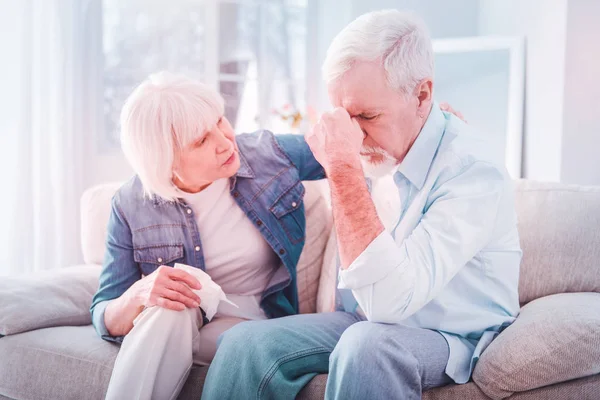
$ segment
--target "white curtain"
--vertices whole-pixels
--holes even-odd
[[[5,28],[1,41],[2,49],[0,107],[3,113],[0,119],[0,145],[3,154],[0,160],[3,193],[0,198],[0,276],[11,275],[67,266],[80,262],[79,199],[82,192],[85,172],[83,161],[90,145],[90,126],[95,120],[93,86],[84,85],[90,78],[89,35],[86,30],[96,25],[90,22],[90,5],[101,1],[85,0],[34,0],[2,1],[0,23]]]

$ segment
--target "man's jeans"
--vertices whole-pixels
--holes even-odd
[[[344,312],[299,315],[265,321],[244,322],[225,332],[221,337],[217,353],[209,369],[202,398],[211,400],[222,399],[293,399],[312,378],[319,374],[329,373],[326,390],[326,399],[419,399],[423,390],[444,385],[451,381],[444,371],[449,357],[449,349],[444,337],[435,331],[404,326],[373,323],[366,321],[358,315]]]

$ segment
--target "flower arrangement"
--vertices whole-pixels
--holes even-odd
[[[309,106],[304,114],[295,107],[288,103],[281,107],[281,109],[272,108],[272,114],[279,116],[283,121],[287,123],[292,131],[306,130],[317,123],[317,115],[315,110]]]

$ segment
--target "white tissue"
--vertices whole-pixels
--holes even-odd
[[[173,268],[184,270],[196,278],[201,283],[202,288],[198,290],[191,290],[201,298],[200,306],[205,313],[207,319],[210,321],[216,313],[220,302],[224,301],[238,308],[239,308],[236,304],[227,299],[225,294],[220,286],[214,282],[210,276],[199,268],[195,268],[184,264],[176,263]]]

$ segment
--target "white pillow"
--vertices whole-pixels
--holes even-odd
[[[85,325],[91,324],[91,317],[89,309],[94,295],[99,285],[100,265],[81,265],[19,276],[3,278],[0,282],[0,335],[10,335],[47,327]]]

